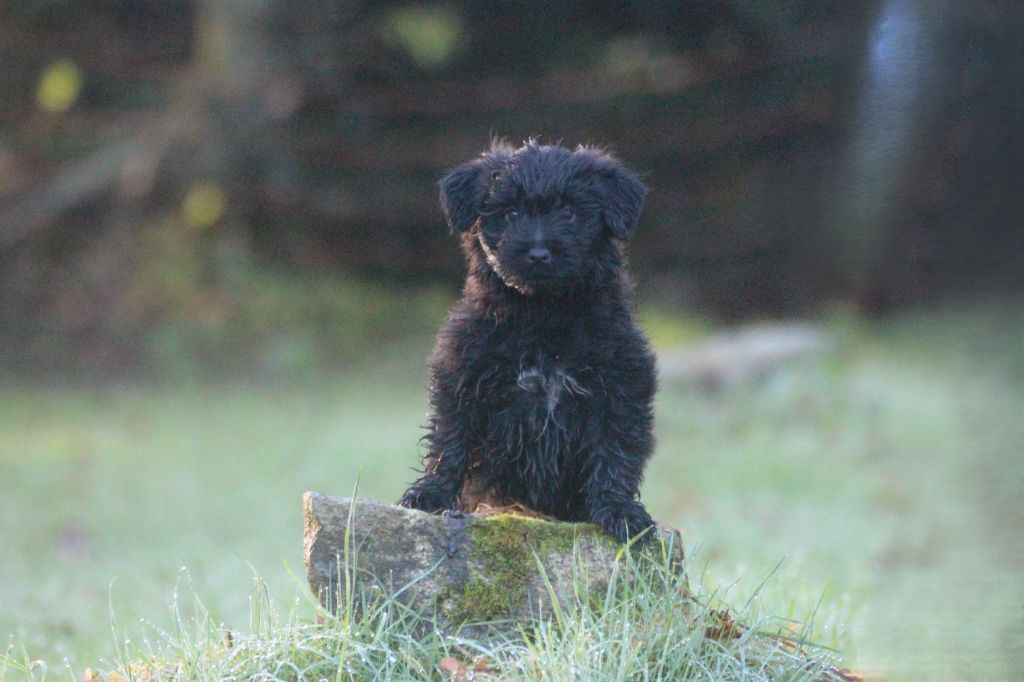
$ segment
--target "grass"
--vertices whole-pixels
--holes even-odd
[[[313,624],[301,575],[301,492],[307,488],[345,496],[359,478],[362,495],[393,500],[412,477],[426,401],[422,359],[430,339],[420,339],[386,354],[395,360],[302,382],[109,386],[5,385],[0,391],[0,638],[14,637],[6,676],[20,678],[13,661],[44,661],[51,676],[64,676],[64,659],[75,673],[117,659],[126,635],[139,661],[220,649],[228,626],[251,660],[315,642],[345,641],[397,677],[429,678],[440,655],[483,654],[510,678],[562,675],[599,664],[597,679],[619,679],[637,660],[622,646],[624,628],[673,621],[628,607],[578,614],[530,641],[477,651],[472,643],[407,637],[386,608],[342,639],[335,621]],[[723,596],[753,622],[782,623],[815,617],[802,636],[840,651],[845,665],[896,679],[1009,679],[1024,666],[1024,456],[1024,313],[1019,306],[993,303],[914,313],[881,324],[840,317],[832,322],[842,344],[825,358],[791,364],[759,383],[713,394],[665,384],[657,402],[659,449],[648,471],[643,497],[656,517],[681,528],[693,556],[691,572],[710,602]],[[180,600],[166,609],[185,565],[202,603]],[[637,641],[688,645],[680,630],[648,628]],[[257,600],[247,594],[254,569],[267,583]],[[117,637],[111,637],[111,612],[117,617]]]
[[[127,680],[337,680],[448,679],[445,668],[460,680],[477,679],[538,680],[842,680],[841,671],[831,664],[834,654],[804,644],[805,631],[777,618],[758,617],[748,607],[742,614],[752,626],[742,629],[720,611],[696,606],[714,601],[712,594],[692,593],[667,560],[648,559],[638,564],[627,553],[621,565],[627,570],[614,573],[603,599],[580,598],[572,611],[556,609],[553,617],[518,631],[470,640],[458,632],[438,633],[434,620],[376,592],[345,592],[337,614],[326,613],[313,603],[316,619],[301,618],[297,608],[281,619],[262,580],[255,577],[247,631],[239,633],[214,619],[195,592],[173,600],[171,628],[147,627],[140,643],[124,640],[101,672],[86,670],[82,679]],[[0,659],[0,678],[13,671],[33,680],[47,679],[50,669],[24,652],[20,658],[9,653]],[[782,629],[783,637],[764,633]]]

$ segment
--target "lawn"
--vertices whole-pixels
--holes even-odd
[[[1024,308],[990,302],[909,313],[884,322],[837,316],[827,323],[839,343],[824,357],[795,362],[752,384],[713,392],[664,384],[657,403],[659,449],[648,470],[643,496],[655,517],[681,528],[692,556],[691,575],[732,604],[754,598],[754,611],[813,621],[813,640],[841,651],[845,665],[893,679],[1012,679],[1024,666]],[[215,618],[242,632],[248,627],[252,578],[258,572],[283,613],[302,594],[301,493],[308,488],[343,497],[358,483],[361,495],[393,501],[412,477],[425,409],[424,356],[431,340],[422,338],[396,344],[371,363],[300,381],[97,386],[7,383],[0,390],[0,636],[62,677],[66,658],[75,674],[115,656],[114,629],[136,640],[173,621],[168,606],[176,590],[189,582]]]

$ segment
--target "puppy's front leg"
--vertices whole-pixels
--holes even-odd
[[[590,519],[608,533],[623,543],[640,535],[639,543],[646,543],[651,538],[651,533],[640,534],[655,524],[638,498],[644,457],[641,453],[620,448],[614,440],[600,445],[592,452],[587,464],[585,484],[587,511]]]
[[[468,466],[467,439],[458,419],[436,417],[432,419],[431,430],[426,437],[428,444],[428,453],[425,459],[425,474],[414,482],[397,503],[401,506],[426,511],[431,513],[456,509],[459,496]]]
[[[428,461],[426,473],[414,482],[397,503],[401,506],[433,513],[456,509],[457,502],[465,467],[461,461],[465,458],[459,456],[451,455]]]

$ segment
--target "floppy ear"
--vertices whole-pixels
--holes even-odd
[[[458,166],[440,181],[440,201],[441,207],[452,233],[459,233],[467,230],[478,220],[484,197],[484,163],[479,159]]]
[[[606,224],[615,238],[622,240],[627,239],[636,225],[642,209],[647,189],[634,173],[622,167],[615,167],[601,172],[602,183],[604,190],[602,214]]]

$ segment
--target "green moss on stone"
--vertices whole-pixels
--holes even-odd
[[[443,600],[448,618],[451,622],[459,624],[490,621],[508,617],[518,605],[525,595],[522,590],[505,589],[496,581],[473,576],[466,584],[461,592],[448,591]]]
[[[610,549],[616,550],[620,545],[594,524],[554,522],[511,514],[501,514],[473,521],[470,527],[475,551],[482,551],[481,557],[493,556],[500,557],[502,552],[519,550],[528,556],[533,567],[532,551],[542,557],[551,553],[570,553],[578,541],[585,538],[605,545]]]
[[[583,538],[606,545],[610,549],[616,549],[618,544],[593,524],[577,524],[557,523],[509,514],[502,514],[471,521],[467,528],[470,539],[470,556],[480,567],[482,571],[471,576],[462,592],[445,594],[448,617],[455,622],[480,622],[508,617],[524,602],[529,581],[538,571],[535,555],[542,560],[553,554],[571,555],[576,544]]]

